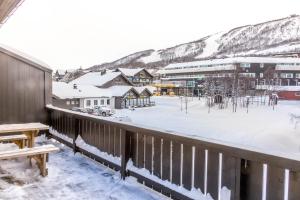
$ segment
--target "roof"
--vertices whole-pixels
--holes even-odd
[[[274,90],[279,91],[296,91],[294,92],[299,91],[300,93],[300,86],[276,86],[274,89]]]
[[[0,52],[1,52],[17,59],[28,64],[45,71],[53,72],[52,71],[50,67],[50,66],[43,62],[27,54],[13,48],[5,45],[4,44],[0,44]]]
[[[90,98],[111,97],[122,97],[127,93],[130,91],[136,92],[134,93],[139,94],[132,86],[125,86],[121,85],[117,86],[113,86],[109,88],[99,88],[95,86],[89,85],[77,85],[76,83],[77,89],[74,89],[74,84],[62,82],[53,82],[53,87],[52,91],[53,95],[61,99],[85,98]]]
[[[174,69],[181,68],[189,66],[211,65],[227,64],[244,63],[271,63],[269,64],[275,63],[273,64],[282,63],[300,63],[300,58],[289,58],[267,57],[234,57],[230,58],[217,59],[205,60],[191,62],[181,63],[175,63],[167,65],[164,69]]]
[[[145,91],[149,93],[151,95],[152,95],[152,91],[149,90],[148,87],[144,86],[142,87],[134,87],[134,89],[139,93],[137,94],[141,94]]]
[[[124,96],[127,93],[131,90],[132,90],[138,94],[140,94],[131,86],[125,86],[120,85],[116,86],[113,86],[106,89],[109,90],[111,94],[111,96],[116,97]]]
[[[114,72],[106,73],[102,75],[101,76],[101,72],[90,72],[70,82],[72,84],[77,83],[75,84],[82,85],[88,85],[101,86],[119,76],[123,74],[120,72]]]
[[[144,71],[148,73],[148,74],[152,76],[150,72],[143,68],[119,68],[117,69],[125,75],[125,76],[129,76],[129,77],[133,76],[142,71]]]
[[[7,20],[14,12],[22,3],[25,0],[2,0],[0,3],[0,26],[6,22]]]
[[[53,82],[52,89],[52,91],[53,95],[61,99],[83,98],[94,97],[94,98],[101,97],[110,97],[111,95],[111,93],[106,89],[101,89],[91,85],[77,85],[77,89],[75,89],[73,88],[73,84],[69,84],[64,82]]]

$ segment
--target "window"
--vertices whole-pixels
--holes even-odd
[[[70,105],[70,101],[66,101],[66,104],[69,105]]]
[[[98,100],[94,100],[94,105],[97,106],[98,104]]]
[[[107,99],[107,105],[110,105],[110,99]]]
[[[75,101],[71,101],[71,104],[74,105],[75,103]]]
[[[260,68],[264,68],[264,63],[260,63]]]
[[[101,99],[101,103],[99,104],[104,105],[104,99]]]
[[[263,78],[263,73],[260,73],[260,78]]]
[[[296,78],[300,78],[300,73],[296,73]]]
[[[293,73],[281,73],[280,77],[283,78],[293,78]]]
[[[86,103],[87,108],[88,107],[91,106],[91,100],[87,100]]]
[[[241,67],[244,68],[249,68],[250,67],[250,63],[241,63]]]

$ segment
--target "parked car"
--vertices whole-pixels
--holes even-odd
[[[116,113],[115,112],[113,109],[112,109],[108,107],[102,106],[98,106],[100,107],[95,107],[94,110],[94,114],[100,116],[105,116],[103,117],[107,116],[110,116]]]
[[[86,113],[92,114],[94,112],[93,109],[87,108],[74,107],[70,110],[74,111]]]

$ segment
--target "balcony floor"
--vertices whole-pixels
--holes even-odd
[[[79,154],[74,155],[71,149],[53,141],[47,140],[43,137],[38,138],[38,144],[49,143],[53,143],[61,149],[58,153],[51,154],[50,159],[47,165],[50,174],[44,178],[39,175],[39,171],[36,166],[30,167],[29,163],[27,159],[9,160],[1,161],[0,166],[0,195],[1,199],[12,200],[27,199],[36,200],[61,199],[68,200],[81,199],[122,200],[134,200],[141,199],[150,200],[167,199],[167,198],[138,184],[133,178],[129,178],[124,181],[121,180],[118,172],[115,172]],[[18,148],[13,144],[0,144],[0,151]]]

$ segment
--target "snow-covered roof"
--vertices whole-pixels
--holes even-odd
[[[88,85],[101,86],[119,76],[123,73],[119,72],[112,72],[106,73],[102,75],[101,76],[101,72],[90,72],[70,82],[72,84],[77,83],[75,84],[82,85]]]
[[[111,96],[115,97],[119,97],[123,96],[128,92],[134,88],[132,86],[116,85],[117,86],[113,86],[106,89],[107,90],[110,92]]]
[[[176,69],[180,68],[197,66],[206,65],[215,65],[226,64],[245,63],[268,63],[272,64],[287,63],[300,63],[300,58],[293,58],[265,57],[233,57],[231,58],[216,59],[206,60],[196,61],[192,62],[180,63],[175,63],[167,65],[164,69]]]
[[[94,97],[110,97],[111,95],[110,91],[106,89],[101,89],[91,85],[77,85],[77,89],[74,89],[74,84],[68,84],[64,82],[53,82],[52,89],[52,94],[61,99],[83,98]]]
[[[0,44],[0,52],[4,53],[17,59],[27,63],[41,69],[49,71],[53,71],[52,70],[49,65],[25,53],[8,46],[4,45],[5,44]]]
[[[133,76],[140,72],[141,71],[145,69],[143,68],[118,68],[118,70],[124,74],[126,76]]]
[[[148,87],[144,86],[142,87],[134,87],[135,90],[140,94],[141,94],[145,91],[146,91],[150,94],[152,95],[152,91],[149,90]]]
[[[276,86],[274,89],[274,90],[279,91],[299,91],[300,93],[300,86]]]

